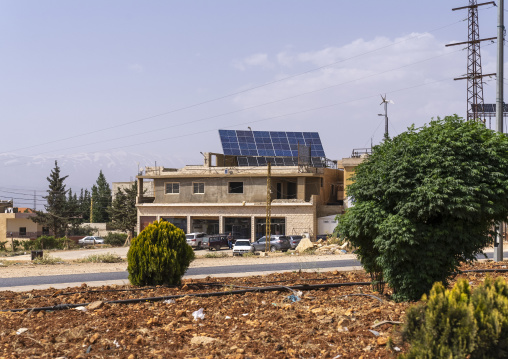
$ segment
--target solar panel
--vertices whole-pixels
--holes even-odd
[[[480,104],[474,105],[476,104],[471,104],[471,110],[474,111],[475,111],[476,108],[476,112],[491,113],[495,113],[496,111],[496,104]],[[508,113],[508,104],[504,104],[503,109],[505,114]]]
[[[298,145],[307,146],[311,148],[311,156],[316,157],[326,157],[318,132],[292,132],[270,131],[255,131],[233,130],[219,130],[219,133],[223,149],[225,155],[241,156],[284,157],[298,157]]]
[[[304,163],[316,167],[324,167],[324,162],[325,154],[318,132],[298,132],[264,131],[226,130],[219,130],[220,137],[223,149],[225,155],[237,156],[239,166],[266,166],[268,161],[274,165],[279,166],[296,166],[299,164],[298,157],[304,156],[306,159]]]

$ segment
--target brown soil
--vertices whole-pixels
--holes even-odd
[[[386,323],[373,328],[376,324],[384,321],[401,322],[408,304],[392,302],[389,298],[389,288],[384,295],[373,292],[369,284],[303,291],[300,301],[292,302],[288,297],[294,293],[281,287],[279,291],[230,294],[235,290],[247,287],[286,286],[300,284],[363,282],[370,280],[363,272],[326,272],[322,273],[288,273],[238,278],[208,278],[201,280],[185,280],[182,286],[173,288],[159,287],[152,288],[114,287],[89,288],[85,286],[58,290],[52,289],[19,293],[6,291],[0,292],[0,310],[27,309],[18,312],[0,311],[0,358],[228,358],[393,358],[408,349],[400,340],[396,324]],[[146,300],[129,304],[98,303],[96,310],[93,303],[85,312],[76,309],[54,310],[32,310],[32,308],[115,300],[157,297],[184,294],[173,303]],[[482,273],[461,273],[474,286],[482,282],[486,274]],[[491,262],[476,263],[475,268],[500,268],[499,264]],[[192,297],[193,293],[225,292],[224,296]],[[193,320],[192,312],[204,308],[205,319]],[[508,277],[507,273],[492,274]]]

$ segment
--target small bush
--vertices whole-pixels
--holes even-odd
[[[206,253],[204,257],[207,258],[221,258],[228,257],[228,254],[224,252],[219,252],[221,253],[212,252],[214,253]]]
[[[127,234],[123,233],[117,233],[109,232],[104,238],[104,243],[112,246],[113,247],[119,247],[123,246],[127,238]]]
[[[123,261],[123,259],[117,255],[112,253],[106,253],[104,254],[90,255],[84,258],[77,260],[77,262],[84,263],[118,263]]]
[[[145,285],[173,285],[181,283],[181,279],[191,262],[195,257],[193,249],[187,244],[184,232],[172,224],[166,221],[160,220],[149,225],[135,238],[133,239],[127,255],[129,278],[131,284],[140,286]]]
[[[32,261],[32,263],[42,265],[53,265],[62,263],[63,261],[62,259],[58,257],[54,257],[46,253],[44,253],[42,258],[38,258]]]
[[[7,241],[0,241],[0,251],[6,251],[6,245]]]
[[[433,287],[428,298],[424,295],[422,299],[423,303],[410,308],[407,312],[402,336],[411,343],[410,352],[401,358],[503,358],[508,357],[508,286],[502,277],[494,281],[488,277],[482,286],[475,289],[472,294],[469,285],[465,279],[459,280],[451,290],[446,290],[441,283],[436,283]]]
[[[65,249],[69,243],[68,239],[64,237],[60,238],[56,238],[53,236],[41,236],[35,240],[23,241],[22,243],[24,250],[28,251],[29,250],[52,249]]]

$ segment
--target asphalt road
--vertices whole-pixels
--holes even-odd
[[[324,261],[285,263],[262,264],[248,265],[237,265],[191,268],[186,272],[185,276],[206,275],[230,274],[235,277],[237,274],[272,271],[282,272],[287,271],[310,270],[314,270],[318,271],[330,268],[360,266],[360,262],[356,260],[334,260],[330,261]],[[0,288],[4,288],[22,286],[29,286],[46,284],[48,285],[64,283],[88,282],[118,280],[128,280],[128,274],[126,270],[121,272],[112,272],[85,274],[57,275],[49,276],[20,277],[0,279]]]
[[[334,268],[338,269],[343,268],[361,266],[358,260],[345,259],[343,260],[317,261],[286,263],[240,265],[221,266],[190,268],[186,273],[184,277],[202,275],[206,276],[223,275],[239,276],[248,273],[277,272],[305,270],[312,270],[319,271]],[[121,272],[112,272],[85,274],[42,276],[7,278],[0,278],[0,289],[6,290],[10,287],[48,285],[53,285],[65,283],[82,283],[99,282],[117,280],[128,280],[128,274],[126,270]],[[492,259],[493,253],[487,251],[487,257]],[[504,253],[504,258],[508,258],[508,251]],[[478,259],[485,259],[481,255]]]

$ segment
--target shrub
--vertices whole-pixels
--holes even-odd
[[[104,243],[109,245],[118,247],[123,246],[127,238],[127,234],[123,233],[117,233],[109,232],[104,238]]]
[[[77,262],[84,263],[118,263],[123,261],[123,259],[119,256],[115,254],[111,253],[103,253],[105,254],[100,254],[90,255],[84,258],[77,260]]]
[[[472,294],[469,285],[465,279],[459,280],[451,290],[446,290],[441,283],[436,283],[431,290],[428,299],[424,294],[422,303],[410,308],[407,312],[403,332],[403,337],[411,343],[410,352],[401,358],[500,358],[508,356],[508,287],[504,279],[500,277],[494,281],[490,278],[486,279],[483,285],[475,289]]]
[[[42,236],[35,240],[25,241],[22,242],[24,250],[29,250],[52,249],[65,249],[69,241],[66,237],[58,238],[53,237],[55,236]]]
[[[229,256],[226,252],[217,253],[213,252],[215,253],[206,253],[204,257],[207,258],[224,258]]]
[[[127,255],[128,263],[129,281],[134,285],[173,285],[181,283],[181,279],[191,262],[195,257],[194,253],[191,247],[187,244],[184,232],[172,224],[166,221],[160,220],[149,225],[133,240]]]
[[[53,265],[58,264],[63,262],[62,258],[50,256],[49,254],[45,253],[44,253],[42,258],[38,258],[32,261],[32,263],[36,264],[45,265]]]

